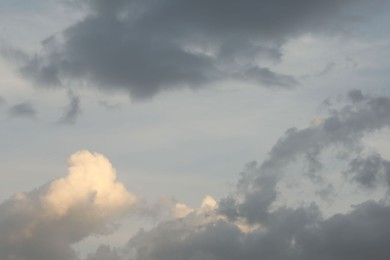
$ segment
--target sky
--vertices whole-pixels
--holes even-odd
[[[295,1],[281,0],[159,0],[1,0],[0,8],[0,260],[236,260],[240,259],[301,260],[311,259],[332,260],[388,259],[390,236],[388,221],[390,214],[390,90],[388,84],[390,80],[390,2],[386,0],[299,0]]]

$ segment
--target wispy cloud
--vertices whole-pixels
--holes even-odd
[[[9,107],[8,111],[8,115],[12,117],[27,118],[35,118],[37,113],[32,103],[28,102],[22,102]]]
[[[80,106],[80,98],[77,96],[71,91],[68,92],[69,103],[67,107],[66,106],[65,111],[62,117],[60,118],[59,123],[62,124],[73,124],[75,123],[77,118],[81,113],[82,112]]]

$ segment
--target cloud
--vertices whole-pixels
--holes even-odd
[[[196,209],[182,217],[163,222],[148,231],[140,230],[123,248],[100,247],[95,253],[88,255],[88,260],[99,260],[105,258],[115,260],[129,259],[140,260],[182,260],[186,259],[201,260],[211,260],[224,259],[228,260],[249,259],[302,260],[318,259],[355,260],[373,258],[382,260],[387,259],[389,251],[390,229],[387,223],[390,216],[390,206],[386,192],[376,201],[365,198],[345,213],[336,213],[327,217],[316,203],[300,204],[294,208],[283,204],[274,204],[279,194],[279,185],[287,172],[291,171],[291,167],[301,161],[310,164],[322,164],[324,160],[321,155],[331,148],[331,154],[337,154],[334,158],[348,165],[348,173],[359,186],[367,185],[372,188],[376,178],[388,178],[388,162],[378,154],[364,156],[362,138],[375,131],[390,126],[390,99],[386,97],[366,95],[359,91],[354,90],[346,96],[346,104],[339,107],[329,109],[329,115],[306,128],[298,129],[289,129],[283,137],[279,139],[269,153],[269,157],[259,164],[254,162],[248,164],[237,184],[237,191],[218,202],[209,203],[210,207],[206,210]],[[320,167],[313,167],[310,174],[319,174]],[[298,181],[302,181],[307,173],[301,171]],[[319,187],[329,189],[328,183],[324,182]],[[342,170],[337,173],[342,177]]]
[[[390,184],[390,161],[383,159],[380,154],[375,153],[364,157],[361,156],[353,159],[349,162],[349,168],[345,173],[347,177],[361,185],[366,188],[372,189],[376,187],[380,184],[384,184],[385,183]]]
[[[68,93],[69,100],[69,104],[67,108],[66,107],[65,112],[64,114],[59,121],[60,124],[74,124],[77,118],[81,113],[80,102],[80,98],[73,93],[74,92],[70,91]]]
[[[18,193],[8,200],[0,204],[0,258],[6,260],[22,260],[26,259],[35,260],[46,260],[52,259],[65,260],[76,259],[76,253],[72,250],[71,245],[93,234],[99,235],[110,233],[113,228],[112,224],[119,218],[131,212],[137,205],[138,200],[133,194],[129,193],[123,185],[116,181],[116,174],[110,163],[103,155],[86,151],[81,151],[74,154],[68,159],[69,169],[67,176],[55,180],[40,188],[27,193]]]
[[[320,174],[331,152],[331,163],[340,162],[346,164],[346,172],[341,167],[337,173],[346,184],[350,179],[354,188],[375,189],[382,180],[389,184],[389,162],[378,153],[366,154],[362,140],[367,135],[390,126],[390,98],[382,96],[371,96],[354,89],[344,97],[342,103],[328,108],[328,115],[316,118],[309,126],[300,129],[294,128],[288,129],[269,151],[268,157],[260,163],[252,162],[246,166],[237,183],[237,189],[218,202],[210,196],[206,196],[198,208],[191,208],[170,198],[164,199],[151,206],[143,203],[117,182],[111,164],[104,156],[84,151],[72,155],[69,160],[69,174],[29,193],[20,193],[0,205],[0,258],[5,260],[46,259],[72,260],[78,258],[71,245],[92,234],[105,234],[110,231],[113,221],[134,210],[145,216],[155,216],[163,220],[148,230],[142,229],[123,246],[118,248],[102,245],[94,252],[87,255],[85,260],[122,260],[126,259],[141,260],[213,260],[264,259],[287,260],[333,259],[340,260],[387,259],[389,253],[390,229],[388,223],[390,215],[389,193],[385,191],[378,200],[364,198],[346,211],[327,215],[309,196],[308,201],[291,207],[285,203],[277,203],[282,189],[280,185],[288,174],[293,174],[293,165],[304,164],[307,171],[299,170],[297,181],[303,182],[307,179],[313,182],[319,190],[314,192],[332,192],[333,188]]]
[[[100,247],[95,254],[89,255],[88,260],[110,259],[115,260],[129,259],[140,260],[166,260],[170,259],[181,260],[187,259],[202,260],[211,260],[224,259],[228,260],[249,259],[301,260],[319,259],[356,260],[371,258],[387,260],[389,250],[387,245],[390,238],[390,229],[387,224],[390,213],[390,206],[370,201],[359,205],[350,213],[335,215],[327,219],[322,219],[316,206],[296,209],[280,209],[272,214],[272,218],[266,227],[258,229],[248,233],[242,232],[236,225],[221,220],[201,226],[193,226],[179,220],[163,223],[149,231],[141,231],[129,241],[127,245],[120,251],[111,249],[107,247]]]
[[[355,90],[348,93],[348,104],[338,109],[330,109],[330,115],[319,121],[315,124],[303,129],[289,128],[285,134],[270,150],[268,158],[259,165],[255,162],[248,165],[237,185],[239,198],[227,198],[222,201],[220,210],[229,217],[233,219],[239,216],[243,216],[251,223],[262,223],[269,218],[269,208],[277,196],[276,188],[285,171],[286,167],[301,157],[308,166],[308,174],[312,179],[321,181],[321,177],[316,173],[323,167],[320,158],[322,153],[331,148],[335,149],[336,153],[340,153],[339,157],[343,160],[343,154],[351,156],[359,153],[362,149],[361,140],[363,136],[374,131],[390,126],[390,98],[364,95],[359,91]]]
[[[87,256],[86,260],[116,260],[120,259],[120,256],[116,250],[106,245],[102,245],[97,249],[96,254],[92,255],[92,254]]]
[[[386,245],[390,239],[390,229],[386,224],[387,220],[390,216],[390,206],[370,201],[355,207],[355,210],[348,214],[341,215],[336,215],[327,220],[320,222],[318,225],[310,227],[296,238],[297,244],[303,252],[302,259],[347,259],[362,260],[371,257],[384,260],[389,251]]]
[[[292,76],[280,74],[274,72],[267,68],[264,68],[254,67],[244,72],[243,79],[254,80],[252,81],[257,82],[267,87],[275,87],[290,88],[295,86],[299,83]]]
[[[332,69],[333,71],[336,65],[336,63],[335,62],[331,62],[329,63],[328,63],[324,69],[315,76],[320,77],[321,77],[331,72],[332,72]]]
[[[29,118],[35,118],[37,113],[35,109],[31,103],[29,102],[24,102],[11,106],[8,110],[8,115],[12,117]]]
[[[185,87],[197,88],[219,80],[233,79],[254,81],[260,85],[267,87],[290,88],[298,84],[293,76],[278,73],[263,65],[264,61],[280,61],[284,44],[290,39],[306,33],[332,33],[342,31],[369,15],[364,1],[315,1],[303,0],[294,2],[282,0],[276,1],[266,0],[256,1],[246,0],[237,2],[233,0],[202,1],[182,0],[145,1],[119,0],[114,1],[86,0],[78,3],[87,13],[85,18],[68,27],[58,36],[52,36],[42,42],[42,51],[31,55],[21,55],[26,62],[21,67],[22,74],[31,79],[39,86],[61,87],[73,82],[94,86],[107,91],[122,90],[128,92],[133,98],[142,99],[149,98],[162,91]],[[370,6],[378,6],[379,1],[370,2]],[[7,50],[7,53],[21,53]]]

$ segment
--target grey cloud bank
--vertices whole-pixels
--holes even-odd
[[[330,116],[321,119],[314,125],[300,130],[293,128],[287,130],[285,136],[278,140],[269,153],[269,158],[259,165],[250,164],[238,184],[238,190],[243,196],[237,204],[230,198],[223,200],[221,204],[221,210],[230,218],[245,217],[249,223],[267,222],[269,207],[276,198],[277,194],[276,186],[285,171],[285,167],[302,157],[307,165],[309,177],[315,180],[321,180],[321,176],[317,174],[322,167],[321,154],[328,149],[332,148],[340,152],[340,159],[360,153],[362,149],[361,140],[363,136],[371,132],[390,126],[390,99],[383,97],[375,97],[365,96],[359,91],[349,91],[348,98],[350,103],[338,109],[330,109]],[[362,173],[360,169],[362,162],[352,159],[351,164],[351,171],[357,174],[354,179],[364,182],[370,182],[364,178],[375,173],[366,172]],[[376,167],[382,167],[379,160]]]
[[[260,63],[265,60],[279,61],[283,54],[281,49],[288,40],[306,33],[323,34],[342,32],[370,15],[368,10],[381,4],[379,0],[368,3],[363,1],[313,1],[301,0],[292,2],[283,0],[275,1],[264,0],[260,1],[247,0],[238,2],[234,1],[179,1],[175,0],[151,1],[124,0],[108,1],[93,0],[73,3],[84,8],[87,13],[85,18],[64,30],[61,35],[51,37],[42,42],[42,50],[28,57],[21,69],[22,74],[33,80],[37,86],[57,87],[73,83],[95,86],[103,90],[124,90],[137,99],[149,98],[161,91],[185,87],[197,88],[215,81],[231,79],[257,82],[261,86],[276,88],[291,88],[299,83],[293,76],[278,73]]]
[[[129,242],[122,252],[104,247],[99,248],[95,255],[90,255],[88,260],[113,259],[137,259],[141,260],[170,259],[182,260],[187,259],[229,259],[233,260],[242,259],[273,259],[277,260],[314,259],[328,260],[335,259],[365,259],[374,257],[381,260],[387,259],[389,251],[387,244],[390,238],[390,230],[387,224],[387,220],[390,215],[390,210],[388,206],[373,202],[367,202],[358,206],[350,213],[337,215],[325,220],[321,219],[319,212],[315,207],[292,209],[280,209],[273,213],[272,218],[265,228],[248,233],[243,232],[233,224],[221,221],[206,225],[194,227],[183,224],[183,221],[164,223],[149,232],[141,232],[133,238]]]

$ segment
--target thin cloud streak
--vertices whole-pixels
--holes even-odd
[[[71,91],[68,92],[69,103],[68,107],[66,107],[64,114],[59,121],[60,124],[73,124],[77,121],[76,120],[82,112],[80,106],[80,98],[77,96]]]

